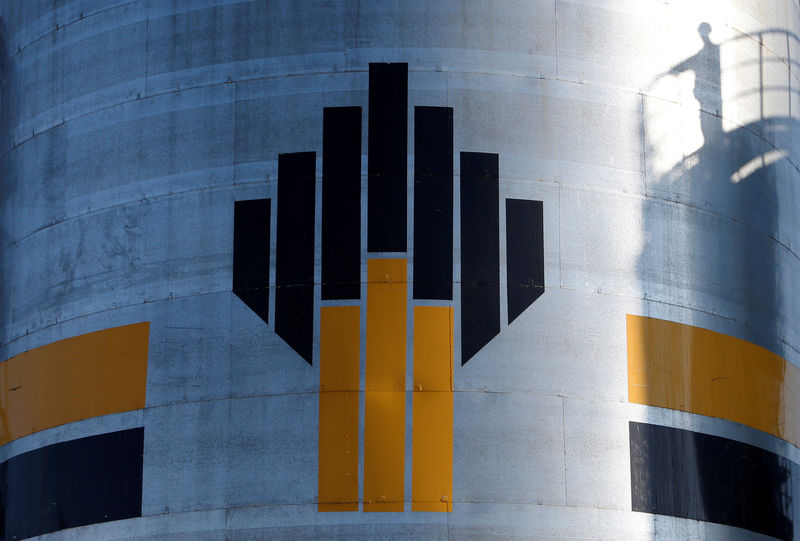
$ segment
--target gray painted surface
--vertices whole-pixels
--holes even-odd
[[[85,539],[442,538],[484,539],[503,535],[532,539],[760,539],[753,534],[725,526],[631,512],[627,426],[631,419],[693,429],[752,443],[800,462],[799,449],[736,423],[627,404],[626,312],[693,324],[753,341],[800,365],[800,171],[800,77],[800,7],[796,0],[696,2],[689,0],[497,0],[493,1],[287,0],[1,0],[0,13],[0,358],[71,336],[136,321],[152,322],[146,410],[107,416],[36,433],[0,448],[2,460],[51,443],[133,426],[145,426],[143,517],[42,536],[51,540]],[[276,196],[277,154],[311,150],[322,153],[322,106],[367,105],[368,63],[379,61],[409,62],[409,105],[446,105],[454,108],[455,149],[500,153],[501,196],[544,200],[546,294],[508,327],[502,288],[502,333],[455,375],[454,512],[401,514],[317,513],[316,508],[318,363],[308,367],[231,293],[233,200]],[[697,33],[702,21],[710,24],[720,67]],[[457,215],[455,274],[461,276]]]

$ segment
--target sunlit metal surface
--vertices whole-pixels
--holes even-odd
[[[629,402],[626,315],[646,316],[719,332],[763,347],[792,365],[800,365],[800,193],[800,77],[800,9],[796,1],[524,0],[461,1],[311,0],[305,2],[92,0],[0,0],[0,352],[2,360],[64,338],[142,321],[151,322],[145,407],[38,431],[0,447],[2,461],[61,442],[144,426],[141,518],[86,526],[47,537],[61,539],[465,538],[724,540],[761,538],[751,531],[724,524],[632,511],[630,422],[687,430],[752,445],[800,465],[800,450],[777,437],[731,421]],[[319,512],[320,308],[348,303],[320,300],[321,185],[316,185],[313,351],[309,365],[232,293],[234,200],[271,199],[270,287],[275,285],[278,154],[316,151],[317,181],[322,176],[323,108],[358,105],[363,110],[359,434],[365,433],[366,344],[367,210],[369,63],[408,63],[408,214],[413,216],[414,106],[452,107],[454,160],[453,301],[454,312],[453,359],[461,359],[461,230],[458,151],[499,155],[499,277],[507,277],[506,199],[542,201],[545,293],[508,325],[507,284],[499,286],[500,332],[466,364],[453,363],[452,512],[413,512],[413,337],[406,335],[403,513],[364,513],[364,439],[359,439],[359,511]],[[790,513],[800,528],[800,487],[794,485]],[[407,329],[413,329],[412,287],[407,287]],[[413,223],[408,219],[408,250],[414,247]],[[270,295],[269,322],[274,321],[274,292]],[[410,258],[411,251],[379,257]]]

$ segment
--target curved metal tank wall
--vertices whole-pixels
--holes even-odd
[[[0,328],[4,539],[55,531],[45,539],[485,538],[505,536],[534,539],[797,539],[800,452],[797,447],[800,349],[800,190],[800,82],[800,7],[797,0],[722,0],[715,2],[636,0],[385,1],[381,0],[1,0],[2,83],[0,145]],[[322,299],[324,172],[323,117],[342,106],[360,107],[361,122],[326,139],[325,148],[360,144],[360,185],[339,203],[356,213],[358,300]],[[452,234],[432,226],[430,235],[446,242],[423,257],[452,261],[452,294],[415,297],[412,278],[422,264],[424,210],[453,214]],[[355,369],[347,414],[325,408],[325,364],[321,349],[354,331]],[[390,205],[399,244],[368,247],[370,186],[384,186],[372,166],[399,154],[389,172],[402,179],[376,204]],[[451,372],[440,401],[424,410],[421,376],[425,307],[442,316],[428,341]],[[280,301],[281,259],[307,262],[314,255],[312,296]],[[400,339],[367,341],[379,318],[381,286],[399,299]],[[247,249],[240,262],[268,285],[257,300],[235,292],[234,237]],[[324,500],[320,469],[329,458],[335,476],[350,472],[355,498]],[[97,331],[145,323],[145,353],[112,336],[96,346]],[[422,202],[425,147],[444,180],[444,197]],[[428,134],[415,107],[452,108],[452,145],[445,118]],[[380,99],[404,93],[403,64],[407,64],[407,109],[379,112]],[[381,395],[369,378],[391,364],[396,382]],[[381,63],[393,63],[401,75],[379,92]],[[251,216],[260,227],[248,230],[245,200],[270,200]],[[83,478],[126,475],[123,491]],[[434,478],[443,483],[438,501],[416,495]],[[280,322],[289,309],[303,304],[303,322]],[[323,336],[324,312],[336,316],[334,337]],[[382,499],[382,481],[400,491],[402,501]],[[146,382],[118,375],[146,365]],[[453,197],[447,193],[447,152],[452,152]],[[342,305],[358,307],[355,320],[338,319]],[[109,515],[97,493],[116,504],[129,506]],[[397,406],[393,413],[379,412],[380,396]],[[691,367],[705,360],[720,361],[705,372]],[[119,398],[118,388],[130,387],[132,399]],[[116,466],[95,457],[120,456]],[[106,355],[118,360],[105,375]]]

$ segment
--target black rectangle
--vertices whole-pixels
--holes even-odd
[[[543,231],[543,205],[541,201],[529,200],[506,199],[507,284],[508,320],[509,324],[544,293],[544,254]]]
[[[266,323],[268,323],[269,302],[270,248],[270,220],[271,208],[269,199],[235,201],[234,213],[233,292]]]
[[[405,252],[407,248],[407,151],[408,65],[404,63],[370,64],[369,86],[368,141],[368,252]]]
[[[27,538],[69,528],[141,516],[142,496],[143,428],[131,429],[54,444],[13,457],[0,465],[0,530],[5,541]]]
[[[361,107],[336,107],[324,109],[323,127],[322,188],[321,275],[322,280],[321,299],[360,299],[361,160]]]
[[[634,422],[630,422],[631,486],[633,511],[638,511],[724,524],[741,528],[789,541],[793,536],[792,501],[792,464],[789,460],[760,448],[725,438],[678,429]]]
[[[276,250],[276,269],[275,332],[311,365],[312,361],[314,283],[315,188],[316,156],[314,152],[279,154]]]
[[[445,107],[415,107],[414,150],[415,177],[414,192],[414,220],[413,295],[415,299],[429,299],[452,300],[453,250],[453,109]]]
[[[494,337],[500,332],[499,268],[499,159],[497,154],[462,152],[460,164],[461,168],[460,190],[461,206],[461,319],[462,364],[464,364]]]

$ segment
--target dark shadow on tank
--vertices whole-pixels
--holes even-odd
[[[733,320],[739,325],[736,335],[786,357],[784,335],[792,321],[786,302],[791,297],[782,279],[781,258],[785,266],[790,251],[780,242],[793,235],[779,219],[790,214],[792,188],[785,183],[798,179],[791,135],[800,132],[800,124],[789,116],[764,116],[764,79],[757,81],[762,111],[755,121],[725,131],[720,48],[737,45],[738,38],[721,43],[711,41],[711,26],[704,22],[698,29],[704,46],[694,55],[681,62],[653,82],[648,91],[664,78],[692,71],[695,77],[694,95],[700,104],[699,125],[703,140],[701,147],[675,164],[667,173],[651,174],[648,164],[643,218],[646,240],[638,261],[638,272],[647,301],[642,314],[665,318],[662,313],[675,311],[665,307],[660,316],[651,311],[654,302],[694,309],[689,321],[700,327],[709,327],[707,313]],[[681,134],[653,133],[657,128],[648,126],[650,107],[666,115],[675,104],[646,95],[643,114],[646,162],[660,151],[656,136],[673,144]],[[721,486],[705,486],[700,472],[692,484],[702,494],[691,494],[704,521],[722,522],[711,515],[720,504]],[[782,484],[773,503],[784,511],[778,531],[793,533],[791,468],[781,471]],[[759,72],[764,74],[763,62],[793,63],[773,56],[766,60],[759,55]],[[800,42],[795,35],[776,30],[763,33],[780,34],[788,41]],[[786,83],[785,96],[791,106],[792,87]],[[670,490],[667,486],[642,487],[651,491]],[[760,509],[764,502],[746,502],[754,509]],[[780,381],[775,381],[774,393],[781,394]],[[783,422],[776,410],[776,426]],[[694,450],[686,448],[687,460]]]
[[[696,279],[696,284],[708,286],[688,300],[685,306],[733,318],[747,326],[748,336],[742,336],[783,356],[785,344],[775,330],[781,328],[778,319],[782,306],[775,240],[780,238],[778,218],[778,161],[789,157],[789,149],[776,146],[789,140],[790,131],[799,127],[797,122],[785,117],[763,118],[727,132],[722,128],[720,48],[709,39],[710,26],[704,22],[699,29],[704,45],[696,55],[674,66],[669,75],[690,71],[695,73],[694,95],[700,103],[699,122],[704,144],[695,152],[685,157],[667,173],[647,180],[648,204],[644,214],[647,234],[652,236],[663,222],[658,212],[664,198],[706,211],[718,220],[726,219],[749,230],[750,235],[733,242],[729,238],[711,239],[724,232],[700,228],[698,222],[689,222],[691,234],[680,243],[668,243],[665,247],[649,241],[643,253],[640,263],[645,284],[657,282],[673,286],[684,289],[695,284],[680,281],[681,278]],[[656,257],[668,263],[692,263],[683,269],[688,273],[677,277],[658,273],[659,269],[647,257]],[[741,295],[730,287],[742,283],[747,284]],[[663,231],[661,241],[667,241],[673,232]],[[648,156],[659,150],[650,145],[646,151]],[[739,314],[726,309],[734,306],[740,309]],[[667,258],[674,249],[680,250],[673,257]]]

